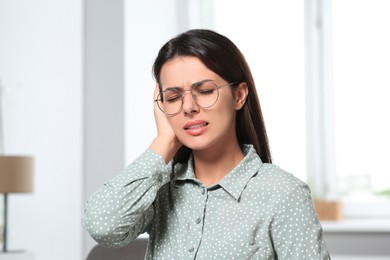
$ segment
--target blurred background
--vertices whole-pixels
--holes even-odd
[[[160,47],[169,39],[190,28],[208,28],[226,35],[240,48],[252,69],[264,114],[275,164],[309,183],[314,198],[342,202],[342,221],[322,221],[329,249],[338,255],[385,256],[390,256],[390,120],[390,1],[384,0],[151,0],[144,1],[125,0],[0,0],[0,77],[3,153],[29,155],[35,159],[34,190],[33,194],[10,194],[8,209],[8,248],[31,251],[35,260],[83,260],[95,243],[82,228],[80,221],[85,200],[103,183],[117,174],[149,146],[155,134],[153,114],[153,99],[154,81],[151,71],[153,62]]]

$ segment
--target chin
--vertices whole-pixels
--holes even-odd
[[[216,145],[216,142],[211,140],[205,140],[205,138],[202,138],[202,140],[187,140],[181,141],[182,144],[191,149],[195,151],[200,151],[208,149]]]
[[[190,149],[196,151],[207,149],[208,146],[207,145],[203,145],[190,143],[183,143],[183,145],[184,145]]]

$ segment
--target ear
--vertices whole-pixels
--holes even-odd
[[[246,82],[243,82],[239,84],[237,88],[235,88],[235,108],[236,110],[240,110],[244,105],[246,101],[246,99],[248,95],[248,87]]]

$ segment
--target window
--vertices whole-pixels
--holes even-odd
[[[336,164],[339,191],[346,202],[355,203],[390,203],[390,166],[388,162],[390,155],[390,50],[390,17],[388,13],[390,9],[390,2],[386,0],[338,0],[333,2],[332,10],[333,14],[333,57],[334,93]]]

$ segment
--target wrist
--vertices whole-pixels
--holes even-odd
[[[177,139],[175,140],[169,140],[166,138],[161,137],[157,136],[153,141],[149,148],[154,151],[160,154],[164,159],[166,163],[167,163],[172,160],[174,156],[181,146],[181,144]]]

